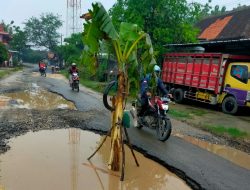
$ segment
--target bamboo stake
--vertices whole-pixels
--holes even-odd
[[[124,126],[123,128],[127,139],[128,145],[129,147],[133,156],[137,166],[139,167],[139,164],[135,155],[131,144],[130,141],[127,131],[127,130]]]
[[[105,136],[102,142],[91,156],[88,157],[87,160],[90,160],[98,151],[102,146],[106,140],[108,136],[109,136],[111,132],[113,127],[111,127],[111,128]]]
[[[121,136],[122,151],[122,169],[121,174],[120,181],[123,181],[124,180],[124,176],[125,164],[125,154],[124,139],[122,130],[120,130]],[[121,127],[124,128],[124,126]]]

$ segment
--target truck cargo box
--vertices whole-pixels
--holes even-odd
[[[164,55],[164,58],[162,76],[163,82],[170,84],[174,84],[179,85],[196,88],[208,90],[212,91],[216,94],[220,92],[222,88],[224,79],[225,71],[228,64],[232,61],[239,61],[247,59],[249,60],[249,56],[241,56],[225,54],[217,53],[170,53]]]

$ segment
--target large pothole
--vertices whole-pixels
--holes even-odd
[[[170,172],[160,165],[146,158],[141,154],[137,152],[135,153],[141,167],[137,167],[129,150],[127,147],[126,154],[125,181],[120,182],[120,172],[112,172],[107,169],[107,162],[109,157],[110,143],[108,140],[89,162],[86,158],[91,155],[102,140],[102,136],[89,132],[74,128],[68,129],[46,130],[35,132],[30,132],[24,135],[11,140],[10,144],[11,148],[7,153],[0,155],[0,164],[1,174],[0,183],[3,189],[7,190],[11,189],[15,190],[40,189],[55,189],[66,190],[91,189],[95,190],[102,189],[116,190],[145,189],[174,190],[179,189],[183,190],[190,189],[185,183],[174,174]]]
[[[30,89],[27,90],[8,93],[2,94],[0,97],[0,108],[17,108],[38,109],[46,110],[53,109],[75,109],[75,105],[71,102],[66,100],[61,96],[58,95],[54,93],[49,92],[43,89],[36,85],[36,83],[32,83]]]

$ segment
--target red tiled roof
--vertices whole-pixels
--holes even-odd
[[[223,15],[206,18],[206,19],[202,20],[198,23],[196,25],[201,31],[198,37],[199,39],[214,40],[224,40],[235,39],[250,38],[250,7],[248,7],[241,10],[234,11],[230,12],[227,12]]]
[[[200,39],[204,39],[211,40],[216,38],[221,32],[231,19],[234,16],[228,16],[222,19],[218,19],[208,27],[200,34],[198,38]]]

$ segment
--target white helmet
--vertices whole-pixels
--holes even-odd
[[[76,63],[72,63],[72,66],[76,66]]]
[[[156,72],[160,72],[161,70],[159,66],[157,65],[154,66],[154,71]]]

